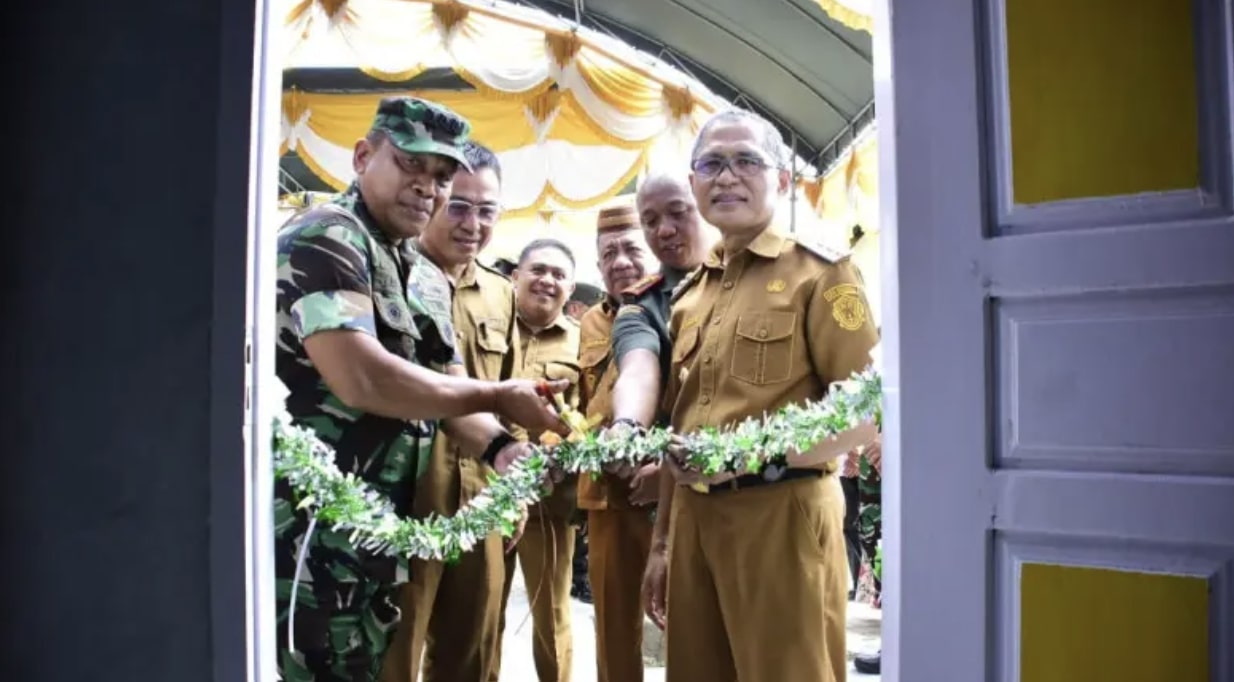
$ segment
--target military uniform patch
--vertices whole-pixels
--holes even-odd
[[[781,279],[776,279],[769,282],[766,286],[766,291],[770,293],[776,293],[783,292],[787,285],[785,281]]]
[[[623,291],[623,295],[639,296],[646,292],[656,285],[663,281],[663,275],[659,274],[645,276],[643,279],[628,287]]]
[[[831,303],[833,317],[843,330],[855,331],[861,328],[869,318],[869,314],[862,296],[862,289],[858,285],[847,283],[834,286],[823,293],[824,299]]]

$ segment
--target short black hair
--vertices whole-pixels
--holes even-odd
[[[695,141],[691,155],[692,161],[697,159],[705,138],[716,125],[724,123],[745,123],[755,129],[760,145],[770,156],[774,166],[782,170],[788,163],[788,155],[782,133],[765,118],[754,112],[738,108],[730,108],[712,115],[701,127]]]
[[[522,266],[533,252],[543,249],[548,248],[556,249],[563,253],[570,262],[572,268],[577,266],[574,255],[567,245],[558,240],[549,238],[534,239],[524,247],[520,253],[517,265]]]
[[[498,156],[488,147],[473,141],[469,141],[464,144],[463,153],[474,173],[486,168],[493,170],[500,183],[502,179],[502,171]]]

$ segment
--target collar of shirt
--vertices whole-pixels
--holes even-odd
[[[357,182],[353,182],[340,198],[340,204],[346,208],[350,209],[355,215],[361,219],[366,229],[379,243],[391,245],[400,250],[404,243],[410,240],[392,240],[380,229],[371,213],[368,211],[362,196]]]
[[[663,267],[661,271],[663,278],[662,285],[662,289],[666,291],[672,291],[685,277],[688,272],[682,271],[667,267]]]
[[[521,315],[518,318],[518,323],[522,330],[526,331],[531,336],[539,336],[551,330],[566,332],[569,330],[567,321],[568,317],[562,312],[554,321],[546,327],[537,331],[524,320]]]
[[[751,241],[744,250],[762,258],[773,259],[778,258],[787,239],[779,230],[769,225]],[[723,269],[725,265],[723,258],[724,254],[723,241],[716,243],[703,264],[710,269]]]
[[[478,266],[476,261],[472,258],[468,263],[461,274],[458,279],[454,284],[455,289],[461,289],[477,287],[479,286],[476,275]]]

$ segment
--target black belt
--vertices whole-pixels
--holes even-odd
[[[735,491],[769,484],[809,478],[822,478],[828,473],[818,469],[800,468],[782,469],[772,466],[767,466],[763,473],[742,475],[721,483],[708,486],[707,493],[711,494]]]

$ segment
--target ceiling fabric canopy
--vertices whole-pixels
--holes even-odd
[[[282,0],[285,20],[282,42],[288,79],[282,102],[282,152],[293,152],[312,174],[337,190],[350,183],[352,146],[367,131],[379,98],[397,93],[424,96],[449,106],[472,121],[475,139],[497,150],[506,173],[502,191],[511,233],[543,228],[581,234],[590,230],[597,207],[610,202],[645,171],[685,172],[694,136],[705,118],[731,101],[766,115],[798,151],[799,187],[787,227],[807,233],[821,230],[840,240],[857,223],[868,233],[876,232],[876,149],[873,125],[868,0],[589,0],[576,6],[573,0],[525,0],[521,2],[400,0]]]
[[[507,172],[506,202],[511,212],[525,215],[547,208],[591,207],[615,195],[641,173],[661,168],[685,170],[691,142],[703,120],[726,103],[689,78],[608,37],[574,27],[546,13],[512,5],[494,7],[421,0],[304,0],[288,3],[284,35],[287,70],[354,68],[380,81],[401,82],[434,68],[449,67],[471,86],[471,90],[406,92],[445,103],[473,122],[475,139],[498,151]],[[353,175],[350,158],[354,141],[366,133],[379,98],[395,93],[388,90],[358,93],[291,91],[283,93],[282,150],[295,152],[316,175],[335,188],[345,187]]]
[[[816,0],[821,8],[830,16],[839,22],[850,28],[868,33],[872,31],[872,0]]]
[[[780,129],[785,139],[807,163],[821,170],[833,164],[852,141],[874,120],[872,50],[869,15],[872,0],[584,0],[519,0],[616,38],[671,65],[690,76],[722,99],[761,113]]]

